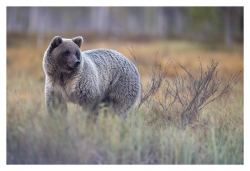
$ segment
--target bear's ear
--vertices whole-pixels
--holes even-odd
[[[83,39],[81,36],[77,36],[79,37],[72,38],[72,41],[78,45],[79,47],[80,48],[84,40]]]
[[[60,45],[63,41],[61,37],[60,36],[56,36],[52,39],[51,44],[52,48],[55,48]]]

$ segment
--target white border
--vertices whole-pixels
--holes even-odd
[[[250,150],[249,145],[250,144],[249,137],[249,111],[248,107],[249,103],[249,97],[250,93],[248,89],[245,89],[249,83],[249,74],[250,56],[249,52],[248,47],[244,46],[244,104],[245,108],[244,113],[244,165],[234,166],[229,165],[225,166],[209,166],[205,165],[199,166],[184,166],[186,165],[178,166],[171,165],[151,166],[150,165],[144,166],[90,166],[86,165],[68,166],[63,165],[59,166],[19,166],[21,165],[13,166],[6,166],[6,97],[6,37],[6,7],[9,6],[244,6],[244,45],[249,45],[249,25],[250,17],[249,19],[250,11],[249,13],[250,8],[246,0],[240,1],[230,1],[218,0],[214,1],[200,0],[186,0],[164,1],[160,0],[148,1],[133,1],[132,5],[130,1],[114,1],[92,0],[87,2],[82,0],[60,1],[48,0],[38,1],[24,0],[26,1],[14,0],[10,0],[1,3],[5,5],[0,7],[1,17],[1,23],[5,23],[1,28],[1,49],[2,57],[0,58],[1,68],[0,83],[1,99],[1,129],[0,128],[1,136],[1,153],[0,158],[1,166],[0,170],[15,170],[19,169],[32,170],[36,169],[41,170],[50,170],[61,169],[80,170],[85,169],[98,170],[96,169],[118,170],[116,169],[122,170],[135,169],[133,170],[143,169],[144,171],[151,170],[181,169],[181,170],[185,169],[200,170],[222,169],[231,170],[246,170],[247,166],[250,166],[250,158],[249,154]]]

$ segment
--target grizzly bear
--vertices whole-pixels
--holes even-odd
[[[126,114],[129,109],[135,104],[140,94],[141,87],[139,74],[134,64],[120,53],[114,50],[106,49],[96,49],[84,51],[82,52],[80,48],[83,42],[83,38],[79,36],[71,39],[67,39],[55,36],[45,52],[43,59],[43,67],[45,74],[45,99],[48,112],[53,115],[54,111],[58,110],[63,113],[67,113],[67,102],[71,102],[79,105],[83,107],[83,109],[94,110],[97,108],[100,103],[104,103],[110,106],[111,109],[116,113],[121,115]]]

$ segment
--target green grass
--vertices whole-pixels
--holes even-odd
[[[229,94],[214,102],[204,108],[197,119],[190,125],[184,129],[181,125],[179,116],[172,113],[165,113],[154,108],[153,104],[149,107],[143,106],[138,110],[132,109],[125,119],[110,113],[105,114],[105,108],[101,108],[96,124],[88,120],[89,113],[70,103],[67,118],[58,114],[56,118],[50,118],[46,111],[44,101],[44,74],[42,70],[42,57],[47,45],[37,49],[31,45],[27,45],[27,41],[19,43],[13,38],[14,45],[7,47],[7,164],[244,164],[243,107],[243,79],[238,83]],[[134,49],[141,61],[141,68],[148,69],[151,58],[147,56],[150,51],[153,56],[160,47],[169,47],[172,43],[173,47],[180,45],[179,49],[167,52],[167,57],[176,58],[181,61],[183,65],[193,69],[200,64],[196,56],[206,58],[215,58],[221,61],[219,68],[225,75],[235,66],[234,70],[243,70],[243,60],[241,51],[232,53],[205,51],[196,51],[195,45],[189,44],[185,46],[177,42],[168,42],[168,46],[166,46],[166,42],[147,43],[147,48],[142,44],[133,44]],[[115,49],[122,52],[131,58],[129,52],[124,43],[108,44],[104,42],[101,46]],[[82,49],[98,48],[98,43],[90,44],[86,43]],[[146,72],[141,73],[142,82],[148,82]],[[183,53],[180,48],[184,48]]]
[[[54,120],[47,115],[44,104],[43,91],[43,84],[38,81],[33,82],[29,80],[25,87],[22,83],[23,78],[20,77],[13,82],[9,81],[10,86],[7,86],[7,164],[243,164],[243,106],[242,92],[235,89],[228,97],[224,98],[209,106],[203,110],[199,119],[195,124],[183,129],[176,122],[167,120],[164,114],[155,113],[149,108],[144,107],[139,110],[132,110],[126,119],[108,113],[106,116],[102,110],[95,124],[87,119],[88,113],[86,113],[79,107],[72,104],[69,105],[69,114],[66,118],[58,114]],[[20,82],[19,86],[15,86],[14,82]]]

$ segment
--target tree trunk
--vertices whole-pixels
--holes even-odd
[[[183,22],[182,18],[181,9],[178,7],[174,8],[173,7],[174,17],[174,32],[175,36],[180,37],[181,37],[183,30]]]
[[[227,47],[231,47],[233,42],[232,37],[232,27],[231,29],[232,25],[231,26],[232,18],[232,14],[231,16],[232,8],[230,7],[226,7],[225,12],[225,43]]]

